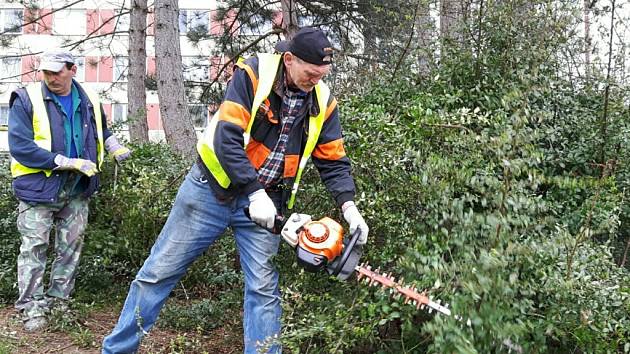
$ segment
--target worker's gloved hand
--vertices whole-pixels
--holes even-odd
[[[89,177],[91,177],[98,173],[97,165],[93,162],[89,160],[76,158],[68,158],[59,154],[54,157],[54,162],[58,165],[54,170],[72,170],[80,172]]]
[[[352,235],[356,232],[357,228],[360,229],[360,234],[357,241],[356,245],[364,245],[367,241],[369,230],[368,226],[361,215],[358,209],[353,201],[346,201],[342,206],[342,210],[344,218],[349,225],[350,230],[350,235]]]
[[[117,138],[113,135],[105,140],[105,147],[108,152],[115,158],[117,162],[121,162],[129,157],[132,152],[127,148],[118,142]]]
[[[264,189],[260,189],[248,195],[250,203],[249,208],[249,213],[252,220],[259,225],[269,229],[273,229],[276,212],[276,209],[274,204],[267,194]]]

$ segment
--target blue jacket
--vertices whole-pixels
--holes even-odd
[[[48,151],[35,145],[32,120],[33,108],[25,88],[21,88],[12,92],[9,103],[10,107],[8,138],[10,152],[12,157],[22,164],[29,167],[51,170],[58,166],[54,162],[54,157],[58,154],[64,155],[65,145],[64,115],[55,103],[47,86],[42,83],[43,95],[49,119],[52,138],[52,151]],[[38,203],[55,203],[63,183],[72,172],[60,171],[55,171],[48,177],[42,172],[20,176],[14,179],[12,184],[14,192],[17,198],[25,202]],[[81,102],[80,106],[81,118],[83,129],[83,146],[85,158],[97,163],[97,136],[96,125],[94,121],[94,109],[85,92],[77,82],[73,80],[73,83],[78,89]],[[96,175],[89,178],[83,195],[89,198],[98,188],[100,178]],[[106,116],[100,106],[102,119],[104,140],[108,138],[113,134],[107,129]]]

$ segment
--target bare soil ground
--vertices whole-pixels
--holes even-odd
[[[119,313],[119,309],[91,311],[85,318],[77,319],[74,326],[60,329],[53,323],[44,331],[33,333],[25,332],[22,327],[22,323],[17,313],[12,306],[0,305],[0,354],[34,353],[38,354],[53,353],[72,354],[76,353],[95,354],[100,353],[100,346],[105,335],[109,333],[115,324]],[[156,326],[143,341],[140,353],[237,353],[242,352],[242,344],[235,341],[241,334],[227,333],[223,328],[219,328],[209,333],[183,332],[160,328]]]

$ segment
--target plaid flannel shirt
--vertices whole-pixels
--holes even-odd
[[[306,93],[301,91],[293,91],[286,87],[283,97],[282,107],[280,120],[281,126],[279,138],[274,148],[260,168],[258,172],[258,181],[266,188],[274,187],[279,184],[282,178],[284,167],[284,157],[286,144],[292,127],[297,115],[305,101]]]

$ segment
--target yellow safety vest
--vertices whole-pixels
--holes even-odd
[[[301,177],[308,160],[315,148],[324,123],[327,104],[330,94],[330,89],[321,81],[314,87],[319,107],[319,115],[309,117],[309,132],[304,151],[299,163],[290,198],[287,207],[292,210]],[[271,91],[281,58],[279,54],[264,54],[258,54],[259,61],[258,70],[259,75],[257,87],[255,88],[256,94],[253,100],[249,122],[244,134],[245,147],[249,141],[250,132],[259,107],[268,96]],[[213,116],[197,144],[197,150],[201,158],[208,169],[221,187],[228,188],[231,182],[215,154],[213,145],[214,135],[219,118],[217,111]]]
[[[43,83],[34,83],[27,86],[26,90],[32,105],[33,114],[32,117],[34,138],[34,142],[40,147],[48,151],[52,151],[52,137],[49,118],[45,105],[42,90]],[[98,141],[97,150],[97,163],[100,170],[104,157],[104,145],[102,120],[100,106],[100,100],[97,94],[90,90],[83,88],[94,108],[94,117],[96,125]],[[28,174],[44,172],[47,178],[52,174],[52,170],[38,169],[25,166],[13,158],[11,160],[11,172],[13,178]]]

